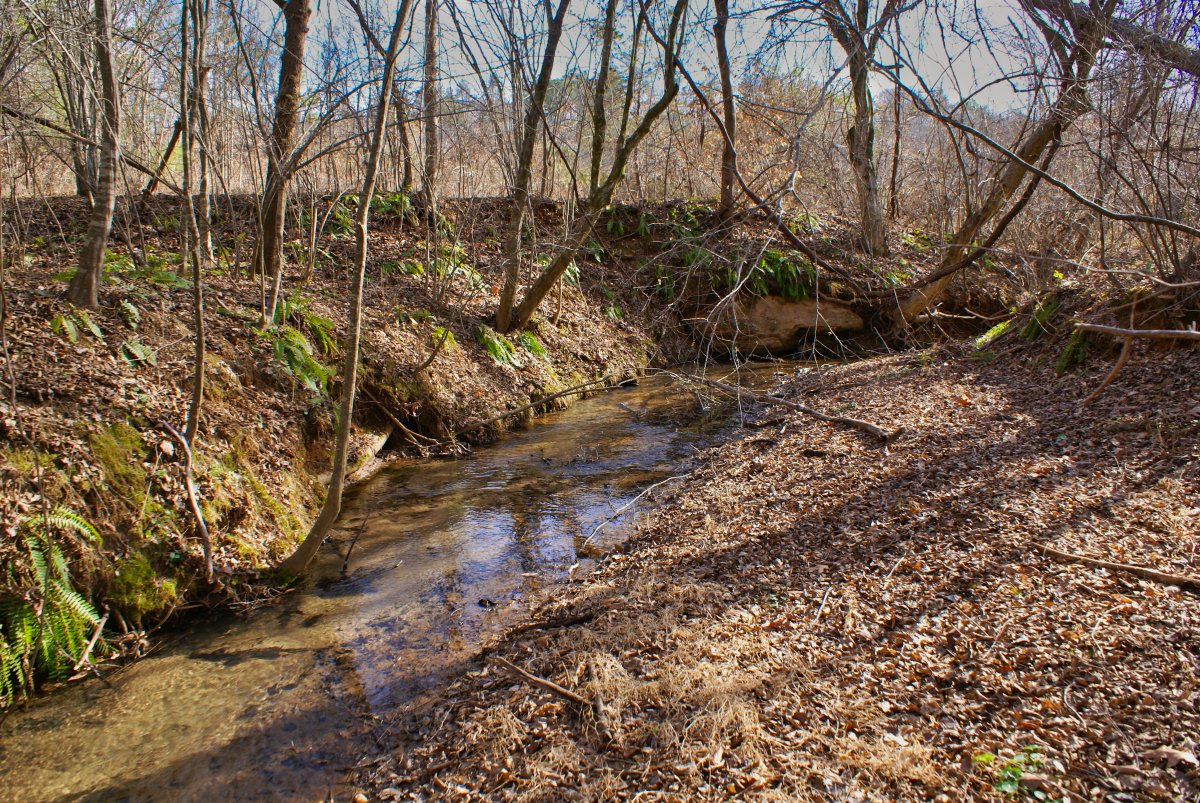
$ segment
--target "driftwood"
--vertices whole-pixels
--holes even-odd
[[[193,458],[190,446],[186,438],[172,426],[164,422],[160,422],[161,427],[170,434],[183,450],[185,459],[184,471],[185,475],[185,484],[189,506],[195,522],[195,532],[201,539],[205,561],[205,581],[212,584],[214,578],[211,536],[205,523],[199,504],[193,476]]]
[[[563,687],[552,681],[533,675],[499,656],[492,656],[492,661],[502,668],[514,674],[535,686],[555,694],[584,707],[591,707],[591,702],[580,695]]]
[[[1048,555],[1061,561],[1081,564],[1098,568],[1130,574],[1159,583],[1200,591],[1200,578],[1164,572],[1147,567],[1117,563],[1061,551],[1044,544],[1034,544],[1036,548]]]
[[[827,414],[805,405],[726,383],[694,376],[682,377],[687,381],[715,388],[734,395],[745,395],[756,401],[779,406],[803,413],[824,422],[841,424],[867,433],[879,439],[886,446],[902,435],[905,431],[903,427],[890,432],[873,423],[855,418]]]
[[[89,658],[99,639],[110,613],[106,610],[104,614],[99,620],[83,652],[78,660],[75,664],[72,671],[77,672],[86,665],[90,664]]]

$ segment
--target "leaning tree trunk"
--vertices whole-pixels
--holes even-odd
[[[285,25],[284,46],[280,63],[279,84],[276,99],[272,134],[267,148],[268,164],[260,211],[256,270],[274,279],[271,308],[267,313],[271,315],[278,292],[288,185],[292,168],[289,162],[298,120],[305,47],[311,13],[310,0],[288,0],[282,9]]]
[[[1090,57],[1083,55],[1076,79],[1071,80],[1052,108],[1049,116],[1028,134],[1015,152],[1020,161],[1009,160],[992,183],[992,188],[983,204],[970,214],[950,240],[937,273],[941,277],[901,299],[898,305],[899,325],[903,326],[939,300],[943,292],[957,274],[956,265],[965,266],[972,251],[971,244],[977,241],[981,229],[998,215],[1018,189],[1029,172],[1027,165],[1035,163],[1047,151],[1061,142],[1064,133],[1087,107],[1085,80],[1090,68]]]
[[[101,79],[102,102],[103,106],[99,178],[88,226],[87,237],[81,253],[77,271],[68,288],[68,299],[79,306],[88,307],[97,306],[107,241],[112,223],[117,189],[116,172],[119,158],[120,102],[111,44],[111,14],[107,0],[95,0],[96,38],[96,56]]]
[[[551,78],[558,45],[560,41],[566,12],[571,0],[561,0],[553,17],[548,19],[547,38],[537,79],[531,93],[523,124],[518,150],[514,184],[512,188],[512,206],[504,243],[505,265],[505,276],[496,313],[496,328],[501,334],[510,330],[521,265],[521,233],[529,200],[533,157],[539,130],[543,120],[543,106]]]
[[[385,134],[393,83],[392,79],[399,50],[401,33],[411,0],[402,0],[397,12],[386,55],[379,100],[362,189],[356,215],[356,266],[351,293],[350,328],[346,351],[331,480],[321,512],[303,542],[278,568],[284,575],[297,576],[306,570],[340,512],[346,472],[349,443],[356,391],[361,335],[363,289],[367,256],[369,215]]]

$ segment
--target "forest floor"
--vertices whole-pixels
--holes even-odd
[[[1131,361],[1091,406],[1080,406],[1112,366],[1112,355],[1097,355],[1081,370],[1058,376],[1048,346],[1026,344],[998,357],[964,344],[806,370],[781,378],[781,397],[904,431],[887,449],[866,434],[775,407],[754,407],[740,435],[704,454],[701,465],[646,516],[631,540],[489,648],[477,668],[386,728],[396,747],[371,762],[359,783],[381,799],[472,800],[725,800],[1195,799],[1200,792],[1200,590],[1055,558],[1041,548],[1200,579],[1200,350],[1136,347]],[[556,692],[512,669],[558,685]]]

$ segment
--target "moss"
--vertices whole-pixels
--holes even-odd
[[[1056,374],[1060,376],[1075,367],[1084,364],[1086,357],[1086,340],[1082,332],[1076,330],[1068,340],[1066,345],[1059,357],[1055,367]]]
[[[53,455],[35,449],[6,447],[0,449],[0,463],[6,464],[20,473],[32,475],[36,467],[40,467],[44,470],[53,468]]]
[[[1014,319],[1008,319],[994,326],[973,341],[975,348],[982,349],[1005,333],[1012,325]]]
[[[135,552],[117,563],[110,584],[110,597],[134,623],[139,625],[146,615],[162,611],[175,602],[177,597],[177,584],[174,578],[160,576],[144,552]]]
[[[142,506],[146,496],[147,484],[147,474],[141,463],[146,458],[146,449],[139,432],[126,422],[118,422],[109,427],[102,428],[88,436],[93,454],[103,469],[110,488],[136,510]]]

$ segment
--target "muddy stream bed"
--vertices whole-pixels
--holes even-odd
[[[11,714],[0,728],[0,799],[16,801],[79,800],[204,800],[259,799],[312,800],[344,795],[343,778],[362,757],[381,754],[390,718],[470,664],[483,640],[517,618],[531,595],[590,567],[590,559],[627,537],[641,503],[628,505],[649,486],[682,473],[701,442],[717,436],[730,417],[703,414],[693,393],[660,377],[584,400],[462,460],[411,462],[392,467],[354,489],[306,587],[249,614],[191,626],[167,639],[152,656],[107,674],[106,682],[88,681],[46,696]],[[755,372],[759,381],[794,367],[775,365]]]

